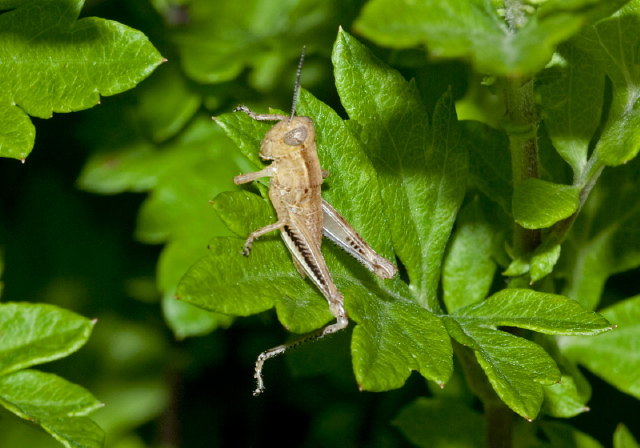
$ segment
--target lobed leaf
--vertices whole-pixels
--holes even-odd
[[[19,7],[0,16],[0,28],[3,32],[1,37],[0,58],[3,67],[0,78],[0,115],[4,125],[0,137],[0,156],[25,159],[33,146],[35,132],[27,114],[41,118],[50,118],[53,112],[70,112],[89,108],[99,103],[99,95],[112,95],[131,89],[150,74],[164,60],[142,33],[116,22],[95,18],[77,19],[83,4],[83,0],[44,0],[20,4],[10,3],[7,7]]]
[[[509,333],[485,327],[456,316],[446,316],[443,320],[449,334],[461,344],[467,346],[473,350],[480,365],[485,372],[493,388],[500,398],[515,412],[527,419],[532,420],[537,416],[544,398],[543,385],[550,385],[560,381],[561,375],[552,358],[537,344]]]
[[[380,179],[381,193],[393,240],[394,249],[405,265],[417,302],[433,311],[439,309],[436,294],[445,246],[457,212],[464,196],[467,167],[467,152],[461,141],[461,132],[457,123],[451,94],[445,94],[437,104],[430,131],[427,115],[414,83],[405,81],[399,73],[385,65],[371,54],[369,50],[345,32],[340,31],[333,54],[337,88],[344,106],[351,119],[352,126],[363,143]]]
[[[640,1],[632,0],[616,13],[586,28],[575,40],[576,45],[591,56],[594,65],[602,68],[612,82],[613,96],[607,119],[595,150],[601,160],[606,164],[612,166],[623,164],[634,158],[640,149],[640,134],[637,130],[640,125],[640,116],[637,99],[640,88],[640,72],[637,65],[637,51],[636,30],[640,24]]]
[[[74,352],[86,343],[91,333],[94,322],[72,312],[47,304],[15,303],[5,303],[0,305],[0,374],[12,372],[38,364],[47,362],[62,358]]]
[[[321,295],[310,283],[303,281],[292,263],[288,253],[280,241],[263,241],[254,245],[250,256],[244,257],[241,253],[243,243],[242,239],[221,237],[212,239],[209,245],[210,255],[203,258],[190,268],[179,284],[177,291],[179,299],[203,309],[220,313],[238,316],[246,316],[267,310],[275,306],[280,321],[292,332],[303,333],[320,327],[332,318],[325,299]],[[295,313],[286,309],[295,304]]]
[[[629,0],[571,2],[548,1],[531,15],[521,4],[506,4],[501,16],[491,0],[466,0],[453,3],[446,0],[431,0],[420,2],[405,0],[372,0],[365,6],[354,26],[365,36],[380,45],[396,48],[414,47],[421,44],[427,47],[431,56],[435,58],[462,58],[472,63],[477,72],[511,76],[522,76],[534,74],[543,68],[551,58],[557,45],[578,32],[584,24],[608,16]]]
[[[442,385],[447,382],[453,371],[452,357],[453,353],[447,331],[439,318],[428,311],[412,302],[397,297],[384,300],[370,292],[356,294],[354,288],[345,289],[350,315],[359,325],[355,327],[352,340],[352,353],[355,375],[361,390],[382,391],[402,387],[412,370],[416,370],[426,378]]]

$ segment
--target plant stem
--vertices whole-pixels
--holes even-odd
[[[515,77],[505,79],[504,97],[507,110],[502,125],[509,137],[512,168],[513,185],[516,187],[527,179],[539,177],[539,167],[537,137],[537,132],[539,125],[539,121],[536,111],[534,97],[534,80],[530,78]],[[514,224],[514,234],[513,243],[514,253],[518,256],[529,254],[540,244],[540,231],[525,229],[518,224]]]
[[[512,431],[514,412],[500,399],[488,380],[488,378],[480,366],[472,350],[457,343],[458,342],[452,341],[454,352],[459,361],[465,376],[466,381],[471,391],[480,399],[483,404],[485,415],[486,428],[485,441],[485,446],[489,448],[508,448],[512,446]]]
[[[487,423],[487,431],[485,441],[485,446],[492,448],[508,448],[512,446],[512,430],[514,413],[502,401],[485,404],[485,419]]]

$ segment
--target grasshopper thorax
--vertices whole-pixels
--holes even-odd
[[[260,152],[260,158],[268,160],[275,160],[303,150],[310,146],[315,140],[315,131],[312,120],[308,117],[297,116],[290,119],[284,119],[277,123],[266,135],[262,142]]]

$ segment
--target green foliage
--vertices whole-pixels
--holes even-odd
[[[536,229],[549,227],[561,220],[569,217],[575,213],[580,205],[579,198],[579,191],[575,187],[550,183],[539,179],[531,178],[516,186],[513,197],[513,215],[516,222],[526,229]]]
[[[640,397],[637,271],[640,265],[637,61],[640,0],[490,0],[250,1],[158,0],[120,4],[106,0],[82,15],[114,16],[142,31],[103,18],[78,18],[83,2],[68,0],[0,0],[3,82],[0,155],[24,160],[34,143],[33,117],[92,108],[101,98],[131,89],[155,70],[142,85],[82,114],[42,124],[47,148],[37,149],[22,170],[36,166],[30,185],[13,167],[0,174],[0,240],[6,248],[6,295],[52,302],[99,318],[100,324],[86,350],[62,360],[85,343],[94,324],[54,305],[0,304],[0,402],[13,420],[0,419],[0,445],[46,447],[56,442],[21,433],[11,414],[30,420],[67,446],[102,446],[102,431],[86,415],[102,405],[87,391],[61,377],[90,387],[109,405],[94,416],[107,434],[106,447],[258,445],[276,438],[284,446],[403,446],[495,446],[606,446],[612,437],[604,417],[624,421],[613,435],[613,447],[637,446],[632,417]],[[249,257],[241,256],[244,239],[253,231],[278,220],[268,198],[268,179],[237,188],[232,177],[266,167],[257,150],[271,125],[230,110],[243,102],[259,113],[276,106],[287,111],[301,45],[308,47],[297,114],[313,118],[320,163],[329,173],[321,193],[376,251],[399,267],[396,278],[381,281],[336,246],[323,243],[322,251],[333,279],[344,296],[351,328],[286,356],[288,362],[269,361],[264,372],[267,391],[258,406],[250,397],[252,364],[257,354],[285,340],[276,320],[291,333],[311,332],[334,320],[325,299],[309,279],[301,278],[277,233],[258,238]],[[79,155],[88,154],[76,184],[83,192],[62,193],[46,172],[63,172],[67,181],[77,175]],[[122,244],[136,209],[135,240],[161,249]],[[629,410],[612,415],[621,396],[633,402]],[[48,373],[31,370],[34,365],[59,359]],[[58,226],[70,234],[66,240],[51,230]],[[166,65],[148,38],[170,59]],[[284,420],[291,430],[274,434]],[[93,275],[90,254],[100,260]],[[166,325],[180,342],[168,341]],[[592,425],[580,415],[591,409]],[[244,431],[230,429],[241,420]]]
[[[69,311],[50,305],[21,303],[0,303],[0,398],[0,404],[23,419],[36,423],[66,447],[99,447],[103,445],[104,433],[96,423],[85,416],[104,405],[85,389],[56,375],[27,369],[32,366],[64,357],[77,350],[86,343],[90,335],[94,322]]]
[[[586,367],[593,372],[624,392],[640,398],[640,357],[638,357],[638,345],[640,329],[638,318],[640,314],[640,297],[636,297],[623,301],[601,311],[601,314],[618,326],[614,331],[596,338],[562,338],[559,342],[562,352],[568,357]]]
[[[3,8],[18,7],[0,16],[2,39],[0,58],[3,62],[0,89],[3,93],[0,115],[3,125],[0,137],[0,156],[24,160],[32,149],[36,130],[27,115],[48,119],[55,112],[70,112],[89,108],[99,103],[99,95],[112,95],[130,89],[147,76],[162,62],[162,58],[143,34],[116,22],[93,18],[77,19],[83,4],[83,0],[50,0],[26,3],[22,5],[9,2]]]
[[[551,58],[557,45],[577,33],[586,22],[593,22],[614,12],[629,0],[581,0],[573,2],[553,1],[544,2],[538,10],[526,4],[509,6],[498,10],[490,0],[470,0],[453,4],[446,0],[434,0],[419,2],[404,0],[374,0],[369,3],[356,23],[356,27],[367,37],[382,45],[403,48],[425,43],[434,56],[443,58],[462,57],[471,61],[478,72],[502,75],[515,75],[532,74],[542,69]]]

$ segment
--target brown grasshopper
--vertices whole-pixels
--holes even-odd
[[[264,389],[261,373],[263,365],[266,360],[283,353],[290,348],[312,339],[318,339],[343,329],[348,326],[348,316],[344,306],[344,299],[333,281],[321,252],[322,234],[326,236],[345,250],[380,278],[391,279],[396,273],[398,268],[373,250],[334,208],[321,197],[321,185],[328,172],[321,168],[317,153],[313,121],[308,117],[294,116],[300,84],[300,75],[304,58],[304,48],[297,72],[291,116],[268,114],[258,114],[241,105],[233,111],[241,111],[258,121],[279,121],[268,132],[262,141],[259,155],[262,159],[273,161],[270,165],[260,171],[239,175],[234,178],[235,184],[243,184],[265,177],[270,177],[269,197],[277,213],[277,222],[259,229],[250,234],[244,245],[243,254],[248,257],[253,240],[273,230],[279,230],[283,239],[293,258],[294,265],[303,277],[308,275],[329,302],[330,311],[337,318],[336,322],[291,343],[275,347],[260,354],[256,363],[255,374],[258,383],[254,395],[260,394]]]

